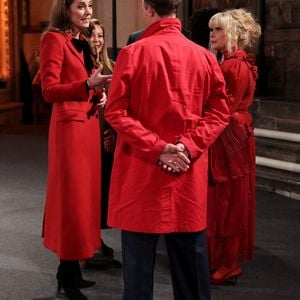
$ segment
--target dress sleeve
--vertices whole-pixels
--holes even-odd
[[[65,55],[63,47],[65,40],[64,36],[62,34],[54,32],[47,32],[44,36],[41,42],[40,57],[40,71],[42,88],[43,96],[47,102],[54,103],[54,102],[73,101],[87,101],[89,97],[89,92],[86,87],[86,81],[84,80],[73,81],[68,83],[61,83],[61,74]]]
[[[156,162],[167,143],[161,139],[157,134],[143,126],[143,124],[131,113],[129,105],[130,93],[129,89],[132,75],[133,73],[133,60],[132,55],[125,47],[119,53],[114,70],[114,74],[110,85],[108,99],[105,111],[105,118],[116,131],[126,142],[145,154],[150,159]]]
[[[226,83],[228,98],[228,103],[231,113],[235,112],[243,97],[249,85],[249,68],[246,63],[239,59],[230,58],[232,59],[225,60],[221,66],[221,69],[223,73]]]

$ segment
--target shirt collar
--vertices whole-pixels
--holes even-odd
[[[148,26],[144,32],[140,35],[139,39],[143,39],[144,38],[155,34],[159,32],[181,32],[181,21],[177,18],[162,18],[162,19]]]

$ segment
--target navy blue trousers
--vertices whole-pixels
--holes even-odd
[[[210,300],[210,291],[208,261],[205,243],[205,231],[200,232],[186,233],[174,233],[164,234],[170,266],[173,290],[175,300]],[[160,235],[158,234],[148,234],[122,231],[122,243],[123,273],[124,289],[123,300],[153,300],[153,280],[156,250]]]

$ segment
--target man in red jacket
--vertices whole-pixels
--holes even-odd
[[[169,258],[175,299],[210,299],[209,276],[205,243],[206,213],[206,201],[208,180],[207,167],[208,156],[207,150],[228,123],[229,112],[226,102],[225,83],[215,57],[210,52],[187,39],[181,32],[181,22],[176,17],[176,12],[181,0],[143,0],[144,19],[148,27],[134,44],[124,47],[119,53],[110,87],[105,116],[107,120],[118,133],[111,183],[108,221],[109,225],[122,230],[122,239],[124,290],[123,300],[147,300],[153,298],[153,271],[157,244],[160,234],[164,234]],[[159,160],[167,169],[160,167]]]

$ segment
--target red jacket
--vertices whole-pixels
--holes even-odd
[[[228,109],[226,103],[225,83],[222,74],[215,58],[209,51],[193,43],[182,35],[180,20],[173,18],[164,18],[148,27],[138,41],[122,49],[116,62],[105,114],[107,120],[118,133],[111,184],[109,207],[109,225],[129,231],[156,233],[200,231],[206,227],[207,158],[207,148],[228,123]],[[156,163],[166,143],[175,143],[179,141],[183,142],[191,153],[192,165],[188,172],[177,175],[171,175],[161,170]]]
[[[94,117],[87,119],[87,112],[92,105],[89,101],[92,95],[86,89],[86,81],[89,75],[84,65],[83,52],[79,53],[74,47],[71,41],[72,36],[54,32],[47,32],[41,41],[41,62],[40,69],[43,94],[44,98],[53,105],[49,133],[48,185],[43,228],[44,245],[58,255],[60,259],[81,259],[93,256],[95,249],[99,248],[100,234],[99,230],[100,226],[100,142],[99,120]]]

